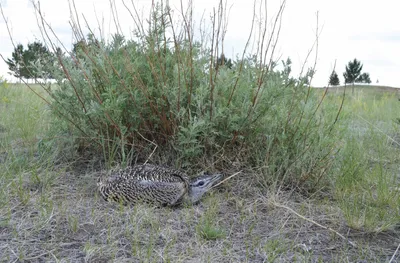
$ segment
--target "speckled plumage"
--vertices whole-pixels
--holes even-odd
[[[222,178],[220,174],[200,176],[190,182],[188,176],[181,171],[165,167],[146,164],[125,168],[112,173],[110,177],[105,179],[99,178],[98,185],[99,191],[104,199],[108,201],[114,201],[133,204],[139,201],[158,204],[162,206],[166,205],[171,206],[177,205],[183,202],[193,203],[198,201],[204,193],[208,191],[212,186],[219,182]]]

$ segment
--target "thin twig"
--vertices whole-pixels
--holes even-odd
[[[396,255],[399,250],[400,246],[400,242],[396,249],[394,253],[389,261],[389,263],[392,263]]]
[[[399,146],[400,146],[400,143],[398,142],[375,125],[367,120],[361,116],[357,114],[355,115],[370,125],[377,130],[383,134],[390,140]]]
[[[52,249],[51,251],[47,251],[43,253],[36,256],[31,257],[27,258],[24,258],[25,261],[34,260],[32,259],[37,259],[41,258],[41,257],[46,255],[49,254],[53,254],[51,253],[57,249]]]
[[[236,77],[235,84],[234,84],[229,97],[227,104],[227,106],[229,106],[233,98],[233,96],[236,90],[242,71],[244,62],[244,58],[246,54],[246,52],[250,42],[251,42],[251,38],[253,34],[253,31],[255,22],[255,18],[256,2],[254,2],[253,11],[253,15],[251,27],[247,41],[243,50],[242,56],[240,61],[240,65],[238,73]]]
[[[274,206],[286,209],[287,210],[301,218],[326,230],[328,230],[334,233],[340,237],[344,240],[348,242],[351,246],[355,248],[357,247],[355,243],[351,241],[347,238],[338,232],[329,227],[324,226],[312,220],[301,215],[295,211],[291,208],[284,205],[279,204],[275,202],[271,202]]]
[[[221,184],[233,177],[242,172],[243,171],[238,171],[240,172],[237,172],[223,180],[217,184],[212,187],[211,189],[216,187]]]
[[[152,144],[155,146],[153,150],[144,163],[144,165],[147,164],[147,163],[151,158],[154,153],[158,147],[158,145],[152,141],[151,141],[144,137],[141,133],[137,132],[143,139]]]

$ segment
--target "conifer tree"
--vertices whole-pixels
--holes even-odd
[[[360,75],[356,80],[357,83],[364,83],[369,84],[373,81],[371,81],[369,73],[364,73]]]
[[[362,70],[363,66],[359,60],[355,59],[352,61],[348,62],[348,64],[344,73],[343,74],[345,81],[346,84],[351,83],[354,87],[354,83],[360,75]]]
[[[333,70],[330,76],[329,81],[329,85],[334,86],[340,85],[340,81],[338,77],[338,74],[334,71],[336,70]]]

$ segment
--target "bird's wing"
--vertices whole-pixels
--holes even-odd
[[[128,179],[130,178],[138,180],[149,180],[157,182],[188,182],[188,176],[184,173],[178,170],[171,168],[159,166],[149,165],[151,164],[141,165],[131,166],[124,169],[119,170],[113,173],[114,176],[119,176]]]
[[[142,198],[148,201],[154,202],[155,201],[163,204],[172,205],[178,204],[179,202],[187,192],[187,184],[184,182],[157,182],[146,180],[137,181],[137,187],[141,194]]]

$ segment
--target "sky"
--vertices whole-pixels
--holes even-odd
[[[345,65],[356,57],[363,65],[363,72],[368,72],[374,85],[378,80],[380,85],[400,87],[400,17],[398,13],[400,6],[400,0],[301,0],[287,0],[282,19],[281,31],[275,53],[275,59],[285,59],[290,56],[292,63],[292,70],[294,77],[298,75],[315,40],[317,31],[316,13],[318,12],[318,52],[314,49],[309,58],[307,66],[313,65],[316,57],[316,74],[312,82],[313,86],[326,86],[336,61],[336,70],[342,84]],[[231,58],[241,54],[249,35],[253,13],[253,0],[225,0],[229,11],[228,24],[224,46],[224,53]],[[11,30],[12,40],[16,43],[26,44],[42,38],[37,25],[34,7],[30,0],[0,0],[4,15]],[[73,41],[70,24],[71,16],[68,0],[40,0],[40,5],[46,20],[66,47],[70,48]],[[76,7],[80,16],[80,22],[83,24],[82,13],[91,27],[97,28],[99,20],[105,36],[115,32],[115,28],[111,15],[110,0],[75,0]],[[199,25],[200,20],[209,21],[213,7],[217,8],[219,0],[193,0],[195,24]],[[132,31],[135,27],[132,19],[123,4],[123,0],[113,0],[116,4],[120,25],[125,35],[130,36]],[[8,59],[14,49],[4,19],[0,16],[0,54]],[[272,24],[278,11],[281,0],[268,0],[267,5],[266,17],[268,32],[271,32]],[[124,0],[125,4],[131,7],[133,2],[146,19],[152,0]],[[183,23],[178,17],[180,10],[180,0],[169,0],[178,24]],[[0,75],[12,80],[8,72],[7,66],[0,58]],[[261,18],[257,13],[257,19]],[[186,6],[187,1],[183,1]]]

